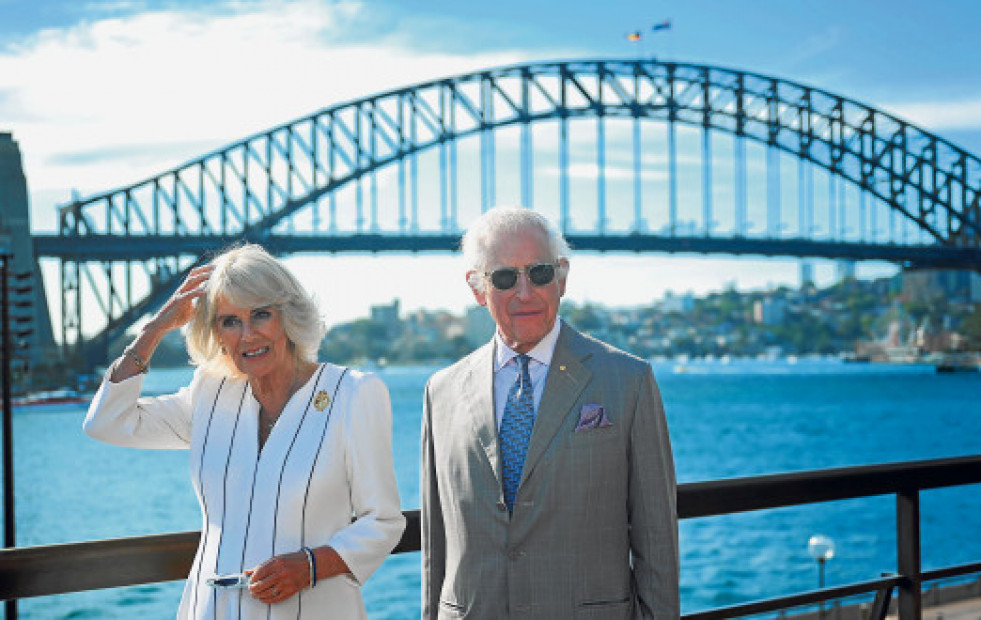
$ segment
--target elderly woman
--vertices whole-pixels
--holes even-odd
[[[391,407],[386,386],[374,376],[315,360],[325,330],[314,302],[282,264],[257,245],[246,245],[226,251],[207,266],[197,267],[112,366],[90,406],[83,428],[92,437],[116,445],[147,448],[189,448],[191,480],[200,503],[203,519],[201,539],[180,604],[178,618],[366,618],[360,587],[393,549],[404,528],[394,475],[391,448]],[[190,385],[171,395],[140,399],[141,380],[163,335],[187,324],[186,345],[196,369]]]

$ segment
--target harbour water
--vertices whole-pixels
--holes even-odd
[[[836,360],[759,361],[654,362],[667,412],[679,482],[976,454],[981,452],[981,373],[938,374],[927,365],[846,364]],[[82,431],[83,406],[17,408],[14,418],[17,545],[37,545],[199,529],[199,512],[187,478],[187,452],[124,449],[89,440]],[[819,579],[816,564],[807,554],[807,539],[818,532],[834,539],[837,553],[824,570],[829,585],[873,578],[896,568],[894,498],[878,497],[690,520],[680,524],[683,611],[687,612],[813,588]],[[925,569],[981,560],[981,487],[972,486],[926,491],[921,498],[922,559]],[[177,608],[182,581],[23,600],[18,604],[22,618],[169,618]],[[392,394],[395,462],[403,508],[418,508],[418,440],[422,389],[434,367],[404,367],[379,369]],[[419,553],[391,556],[364,587],[370,618],[413,618],[419,616]],[[188,380],[190,370],[152,370],[144,389],[167,393]]]

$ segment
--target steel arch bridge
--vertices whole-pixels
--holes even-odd
[[[706,65],[623,59],[532,63],[490,69],[415,85],[336,105],[247,138],[138,183],[61,206],[58,236],[34,236],[37,255],[61,260],[62,342],[69,351],[103,360],[108,342],[165,299],[202,255],[242,238],[260,242],[276,253],[455,250],[462,226],[474,215],[500,202],[519,203],[553,216],[577,249],[779,255],[891,261],[903,265],[981,269],[981,159],[890,114],[839,95],[776,77]]]

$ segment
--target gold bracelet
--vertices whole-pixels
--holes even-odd
[[[134,362],[137,367],[138,371],[143,374],[148,373],[149,365],[134,351],[130,347],[123,350],[123,354],[130,357]]]

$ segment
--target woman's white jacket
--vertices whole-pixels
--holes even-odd
[[[292,396],[260,452],[258,444],[258,404],[246,380],[215,377],[197,370],[190,385],[171,395],[139,399],[143,374],[115,384],[105,380],[90,405],[83,427],[90,436],[114,445],[144,448],[189,448],[191,480],[202,510],[202,536],[180,603],[178,618],[366,618],[360,586],[374,572],[398,542],[404,527],[393,469],[391,438],[391,407],[387,388],[376,376],[322,363],[311,379]],[[351,575],[325,579],[285,601],[270,606],[251,598],[245,589],[213,589],[204,582],[209,576],[251,569],[275,555],[324,545],[331,545],[350,567]]]

